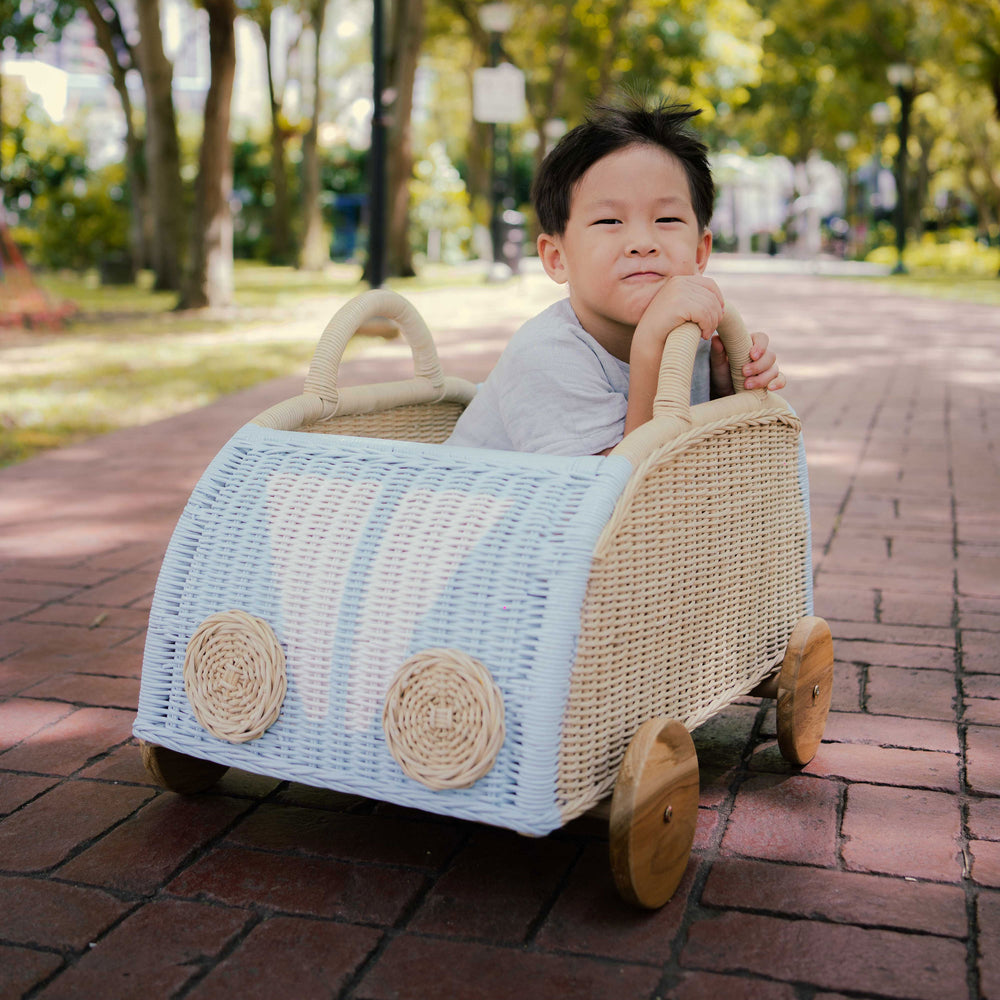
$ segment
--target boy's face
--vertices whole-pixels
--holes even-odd
[[[571,303],[583,327],[609,350],[629,342],[644,311],[670,276],[703,272],[711,252],[711,232],[700,228],[692,204],[688,180],[683,167],[675,157],[657,146],[640,144],[622,148],[592,164],[572,191],[568,223],[562,236],[543,234],[538,239],[539,255],[549,276],[559,283],[568,283]]]

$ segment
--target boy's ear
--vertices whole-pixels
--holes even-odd
[[[704,272],[707,266],[712,248],[713,238],[712,233],[710,228],[706,227],[702,234],[696,253],[696,262],[700,273]]]
[[[558,283],[564,283],[568,280],[562,248],[562,242],[559,236],[543,233],[538,236],[536,243],[538,255],[548,276]]]

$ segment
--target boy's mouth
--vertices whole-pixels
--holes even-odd
[[[639,270],[627,274],[623,276],[623,280],[652,280],[663,279],[663,274],[659,272],[648,270]]]

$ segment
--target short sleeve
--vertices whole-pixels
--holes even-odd
[[[580,324],[567,298],[544,310],[519,329],[511,339],[488,378],[457,423],[448,443],[465,447],[482,447],[569,456],[595,455],[615,446],[623,439],[628,404],[629,366],[606,351]],[[691,403],[707,400],[709,392],[708,341],[701,341],[696,357]]]
[[[510,370],[498,402],[501,420],[514,449],[557,455],[579,455],[596,454],[618,443],[623,435],[627,404],[627,375],[623,391],[612,384],[601,360],[587,345],[557,337],[537,350],[516,352],[509,358]]]

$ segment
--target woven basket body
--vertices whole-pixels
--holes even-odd
[[[692,428],[654,451],[635,473],[597,547],[584,606],[582,632],[572,678],[560,756],[558,801],[566,821],[593,805],[611,790],[629,740],[644,721],[657,716],[677,718],[690,730],[754,687],[780,660],[795,621],[812,612],[811,561],[807,484],[798,422],[779,399],[770,407],[713,421],[710,406],[695,408]]]
[[[161,570],[152,604],[135,734],[150,743],[229,766],[537,834],[549,833],[600,800],[611,789],[627,743],[648,718],[668,716],[693,728],[754,687],[780,660],[795,622],[812,611],[808,488],[798,420],[780,397],[744,392],[690,409],[687,396],[698,330],[667,339],[655,416],[606,458],[569,459],[442,446],[475,387],[441,375],[426,330],[412,334],[416,376],[407,382],[340,388],[332,375],[350,329],[378,307],[419,328],[410,308],[380,292],[330,322],[302,396],[275,405],[237,433],[207,468],[177,524]],[[254,683],[268,704],[248,720],[227,718],[254,700]],[[445,735],[434,745],[423,744],[425,723]],[[727,344],[738,388],[737,340]],[[483,727],[463,742],[464,729]]]

